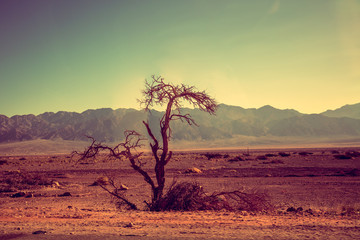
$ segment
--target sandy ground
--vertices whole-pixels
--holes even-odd
[[[209,159],[203,154],[207,152],[177,152],[167,167],[168,185],[174,178],[178,181],[192,181],[200,183],[208,192],[241,189],[248,191],[259,191],[267,193],[275,207],[273,212],[259,213],[240,211],[158,212],[118,210],[109,195],[97,186],[90,186],[99,176],[115,177],[118,182],[128,186],[127,196],[141,207],[150,194],[148,186],[137,173],[132,170],[126,161],[120,162],[102,159],[94,163],[76,163],[66,155],[46,155],[2,156],[0,169],[3,182],[15,173],[39,175],[51,180],[53,184],[44,186],[30,186],[8,192],[4,191],[0,193],[0,239],[159,239],[360,239],[360,157],[353,157],[349,159],[335,159],[335,155],[358,149],[281,149],[242,151],[217,151],[221,156]],[[187,167],[198,167],[203,173],[193,174],[184,174]],[[290,207],[302,207],[303,211],[297,213],[286,211]],[[9,196],[21,191],[29,197],[13,198]],[[244,161],[228,161],[239,155]],[[279,157],[278,152],[287,152],[289,156]],[[258,158],[266,154],[276,155],[265,159]],[[67,192],[72,196],[60,196]],[[309,152],[301,156],[299,152]],[[149,160],[149,172],[152,167]]]

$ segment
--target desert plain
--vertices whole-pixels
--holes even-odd
[[[176,151],[166,168],[167,186],[174,181],[198,182],[208,193],[237,190],[266,193],[274,209],[263,211],[187,211],[154,212],[146,211],[144,200],[149,200],[151,195],[150,188],[140,175],[132,169],[126,159],[122,161],[101,157],[93,161],[79,162],[68,153],[24,154],[1,154],[0,159],[1,184],[0,203],[0,239],[176,239],[360,239],[360,147],[321,147],[301,148],[286,148],[252,149],[247,148],[237,149]],[[100,187],[93,183],[100,177],[112,178],[119,184],[127,185],[126,196],[138,205],[140,210],[119,209],[111,196]],[[153,167],[150,154],[145,152],[144,159],[148,159],[144,168],[151,172]],[[198,168],[201,172],[188,172],[188,168]]]

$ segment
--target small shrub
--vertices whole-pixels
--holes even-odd
[[[308,152],[299,152],[298,154],[302,156],[312,155],[314,153]]]
[[[283,152],[279,152],[278,155],[282,157],[287,157],[291,155],[288,153]]]
[[[337,159],[349,159],[356,158],[360,156],[360,153],[356,151],[348,151],[344,154],[337,154],[333,156]]]
[[[260,155],[262,156],[257,156],[256,159],[259,160],[267,160],[267,157],[264,155]]]
[[[288,208],[287,208],[286,212],[291,213],[289,212],[296,213],[301,213],[305,212],[307,213],[313,210],[310,209],[308,210],[303,211],[305,210],[301,207],[296,208],[294,207],[290,207]]]
[[[359,215],[360,213],[360,209],[357,209],[351,206],[343,206],[341,211],[340,215],[344,216]]]
[[[360,157],[360,152],[354,151],[349,151],[345,153],[347,157],[348,156],[353,157],[353,158]]]
[[[274,154],[265,154],[266,157],[276,157],[278,155]]]
[[[280,160],[273,160],[269,162],[263,162],[263,164],[284,164],[284,161]]]
[[[32,173],[16,171],[14,172],[9,172],[7,176],[2,179],[1,181],[2,185],[3,183],[4,189],[26,189],[35,187],[43,185],[51,185],[52,181],[43,175],[41,175],[36,173]]]
[[[225,209],[233,211],[236,210],[253,212],[266,211],[270,211],[274,209],[267,194],[258,192],[250,192],[234,191],[232,192],[224,192],[211,195],[216,197],[223,196],[224,198],[224,202],[221,209]]]
[[[7,160],[0,160],[0,165],[3,165],[8,163]]]
[[[178,211],[188,211],[201,210],[205,210],[205,205],[204,198],[206,197],[202,187],[196,183],[189,183],[185,182],[178,184],[174,183],[163,197],[152,206],[151,205],[150,210],[161,211],[171,211],[169,210]]]
[[[223,156],[221,154],[215,153],[207,153],[203,154],[203,155],[209,159],[207,160],[211,160],[213,158],[220,158]]]
[[[18,192],[14,194],[9,197],[14,198],[25,197],[26,195],[26,193],[24,192]]]
[[[57,196],[61,197],[70,197],[73,195],[69,192],[64,192],[64,193]]]
[[[286,212],[296,212],[296,208],[292,207],[288,207],[290,208],[287,208]]]
[[[339,155],[334,155],[334,158],[341,160],[345,160],[353,158],[352,157],[348,155],[338,154]]]
[[[231,211],[256,211],[271,210],[272,206],[266,194],[260,193],[247,193],[239,191],[226,192],[214,193],[210,195],[206,194],[202,186],[197,183],[192,183],[186,182],[178,183],[174,182],[164,196],[153,205],[149,205],[149,209],[155,211],[186,211],[209,210],[221,210],[223,209]]]
[[[345,174],[348,176],[360,176],[360,170],[358,169],[353,169],[351,170]]]
[[[239,156],[232,158],[227,161],[229,162],[233,162],[244,161],[244,159],[243,159]]]

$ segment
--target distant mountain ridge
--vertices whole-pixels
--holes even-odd
[[[197,109],[183,109],[183,113],[189,113],[195,120],[200,127],[190,126],[180,121],[173,121],[172,126],[172,136],[174,140],[202,140],[225,139],[240,135],[257,137],[264,136],[283,136],[322,137],[351,136],[360,136],[360,103],[352,105],[347,105],[335,110],[329,110],[319,114],[304,114],[292,109],[280,110],[268,105],[257,109],[253,108],[246,109],[238,106],[232,106],[220,104],[216,115],[212,116]],[[0,142],[10,142],[41,139],[86,140],[86,136],[91,136],[100,141],[109,142],[121,140],[126,129],[133,129],[145,135],[146,133],[142,121],[148,119],[151,127],[156,133],[159,128],[159,120],[163,113],[153,110],[150,114],[140,110],[130,109],[116,109],[105,108],[93,110],[87,110],[81,113],[60,111],[56,113],[48,112],[38,115],[17,115],[10,118],[0,114]]]
[[[348,105],[346,105],[337,109],[333,110],[328,110],[322,113],[322,115],[330,117],[345,117],[357,119],[360,119],[360,103],[356,103],[358,104]]]

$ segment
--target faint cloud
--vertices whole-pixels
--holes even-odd
[[[279,11],[280,5],[280,0],[275,0],[272,6],[269,10],[268,13],[270,14],[274,14]]]

